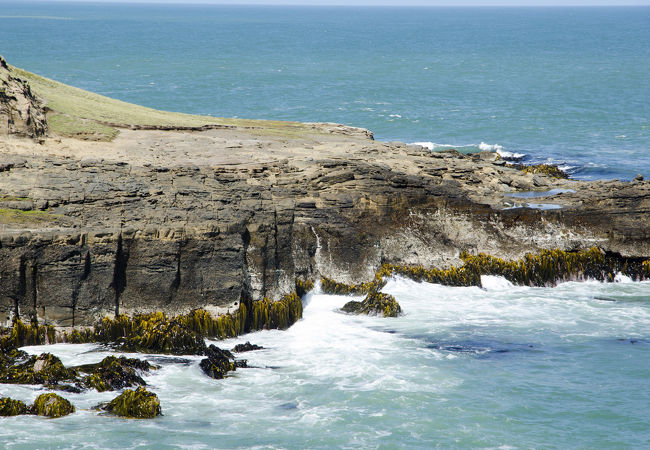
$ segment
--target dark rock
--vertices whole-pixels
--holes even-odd
[[[200,366],[204,373],[213,378],[218,379],[222,379],[226,376],[227,372],[236,370],[233,354],[226,350],[223,350],[211,344],[208,348],[206,353],[208,357],[204,359],[200,362]]]
[[[242,344],[237,344],[232,350],[233,352],[237,352],[238,353],[264,349],[264,347],[253,344],[247,341],[246,343]]]

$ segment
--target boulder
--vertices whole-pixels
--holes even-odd
[[[121,389],[126,387],[139,386],[146,386],[146,382],[141,377],[138,372],[147,372],[154,367],[147,362],[139,359],[122,357],[108,356],[98,363],[81,366],[77,367],[78,370],[89,374],[83,378],[82,383],[86,388],[93,388],[100,392]]]
[[[359,314],[376,315],[386,317],[397,317],[401,312],[401,307],[395,298],[391,295],[375,291],[370,291],[364,300],[360,302],[356,301],[351,301],[345,304],[342,309],[345,312],[353,314]]]
[[[148,419],[162,415],[159,399],[156,394],[148,391],[139,386],[136,390],[127,389],[121,394],[106,405],[100,407],[109,413],[120,417],[134,419]]]
[[[56,418],[65,416],[75,412],[74,406],[66,399],[54,393],[46,393],[48,394],[43,394],[37,397],[32,407],[32,412],[37,415],[44,416],[52,418]]]
[[[0,400],[0,416],[13,416],[27,414],[29,413],[29,409],[25,403],[19,400],[14,400],[3,396]]]
[[[234,352],[240,353],[245,352],[264,349],[264,347],[253,344],[251,344],[248,340],[246,343],[242,344],[238,344],[231,350]]]
[[[206,353],[207,357],[200,362],[200,366],[204,373],[213,378],[218,379],[222,379],[226,376],[227,372],[236,370],[236,366],[234,362],[234,357],[229,351],[221,349],[211,344],[208,348]]]

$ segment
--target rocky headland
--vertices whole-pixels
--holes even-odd
[[[14,317],[63,328],[91,325],[107,315],[165,312],[173,317],[198,308],[216,314],[236,311],[240,302],[277,299],[296,290],[296,280],[316,280],[325,277],[354,285],[372,281],[382,266],[448,269],[463,266],[469,256],[486,253],[509,261],[550,249],[574,252],[595,248],[619,270],[638,278],[650,276],[650,235],[650,182],[639,178],[631,182],[609,181],[582,182],[558,177],[554,171],[513,166],[492,153],[464,155],[454,151],[435,153],[416,145],[375,141],[368,130],[327,123],[306,124],[209,118],[164,113],[117,102],[47,80],[0,62],[0,323],[10,326]],[[584,270],[568,274],[580,278]]]

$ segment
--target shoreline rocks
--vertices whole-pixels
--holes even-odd
[[[161,415],[162,413],[159,400],[156,394],[152,393],[139,386],[136,390],[127,389],[121,394],[106,405],[100,405],[100,408],[110,414],[127,419],[151,419]]]
[[[568,180],[556,167],[511,165],[489,151],[467,156],[454,151],[436,153],[419,146],[375,141],[368,131],[333,124],[231,121],[225,126],[179,126],[142,123],[120,124],[119,134],[110,142],[94,142],[56,135],[42,126],[32,132],[5,134],[0,139],[0,324],[10,327],[14,318],[39,325],[16,339],[34,342],[55,342],[54,329],[70,329],[72,343],[94,338],[83,327],[91,327],[104,317],[110,317],[115,330],[125,330],[130,318],[162,312],[168,317],[181,316],[192,310],[207,311],[224,319],[204,322],[215,335],[232,337],[250,329],[289,326],[301,313],[295,301],[273,306],[268,301],[306,292],[304,283],[327,278],[368,292],[377,272],[385,265],[446,271],[464,265],[463,255],[490,255],[509,262],[543,251],[581,252],[596,246],[610,259],[630,261],[635,268],[650,257],[650,181],[637,178],[633,182]],[[140,331],[121,342],[132,349],[167,348],[163,335],[184,333],[184,325],[151,318],[140,322]],[[26,81],[2,61],[2,111],[15,110],[17,102],[35,112],[40,108]],[[188,347],[199,350],[191,332],[183,337]],[[36,135],[43,143],[19,135]],[[151,336],[155,345],[140,338]]]
[[[57,418],[69,415],[75,412],[74,406],[66,399],[54,393],[46,393],[38,396],[35,400],[32,409],[34,414],[51,418]]]

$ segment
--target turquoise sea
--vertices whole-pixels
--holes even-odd
[[[551,161],[568,168],[575,178],[632,178],[638,172],[650,177],[650,8],[366,8],[140,5],[10,2],[0,0],[0,52],[10,63],[51,78],[120,99],[162,109],[219,116],[340,122],[372,129],[378,139],[425,143],[433,149],[454,147],[466,151],[486,149],[519,156],[527,162]],[[305,317],[287,331],[263,331],[216,344],[224,348],[248,340],[266,349],[242,355],[252,368],[238,370],[226,380],[212,380],[201,373],[197,357],[173,358],[136,354],[163,366],[145,377],[150,389],[160,396],[164,417],[149,421],[129,421],[99,415],[92,407],[115,396],[115,392],[65,394],[78,408],[72,416],[51,420],[34,417],[0,418],[0,448],[488,448],[650,448],[650,284],[618,277],[616,283],[565,283],[553,288],[517,287],[498,277],[483,277],[483,289],[448,287],[393,278],[383,290],[399,300],[405,314],[397,319],[349,316],[337,311],[349,298],[312,292],[305,299]],[[98,361],[111,352],[98,345],[61,345],[25,348],[32,353],[53,352],[68,366]],[[0,394],[30,402],[44,390],[39,387],[0,385]]]

